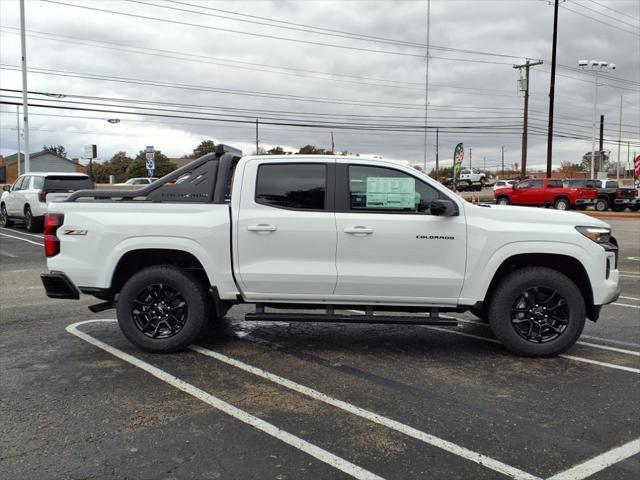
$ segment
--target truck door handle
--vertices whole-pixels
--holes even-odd
[[[273,225],[267,224],[260,224],[256,225],[251,225],[247,227],[248,232],[249,231],[258,232],[273,232],[277,230],[277,227]]]
[[[374,230],[365,226],[356,226],[352,227],[347,227],[343,230],[345,233],[359,235],[357,234],[366,235],[373,234]]]

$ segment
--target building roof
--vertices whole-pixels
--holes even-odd
[[[34,159],[44,155],[49,154],[55,156],[68,162],[75,165],[79,165],[74,161],[62,156],[47,150],[43,150],[38,152],[32,153],[30,155],[30,159]],[[4,158],[5,165],[12,164],[17,162],[18,155],[19,154],[15,153]],[[24,160],[24,154],[21,152],[20,158],[22,163]]]

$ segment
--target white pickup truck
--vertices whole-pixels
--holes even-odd
[[[242,156],[240,151],[220,145],[217,152],[201,157],[151,185],[135,191],[79,191],[64,202],[50,204],[45,223],[45,246],[49,271],[41,276],[49,298],[79,298],[80,293],[92,295],[104,301],[90,308],[95,312],[116,307],[120,329],[133,344],[150,351],[167,352],[183,349],[197,338],[206,322],[220,318],[236,303],[255,303],[255,312],[247,314],[247,320],[457,325],[456,320],[438,314],[470,310],[487,322],[507,348],[519,355],[550,356],[564,352],[578,340],[587,318],[597,320],[601,307],[618,297],[617,243],[606,223],[578,213],[504,206],[472,205],[417,170],[393,163],[360,158],[327,156]],[[388,315],[392,312],[423,312],[431,315]],[[290,313],[293,309],[318,310],[318,313]]]

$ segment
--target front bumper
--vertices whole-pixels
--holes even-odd
[[[628,206],[634,206],[640,203],[640,198],[617,198],[613,200],[615,205],[623,206],[627,207]]]
[[[70,279],[62,272],[53,271],[51,272],[41,274],[41,280],[44,286],[47,296],[51,298],[62,299],[73,299],[78,300],[80,297],[80,292]]]

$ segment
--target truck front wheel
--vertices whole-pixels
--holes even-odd
[[[209,315],[209,303],[206,287],[193,275],[184,269],[171,265],[159,265],[145,268],[135,274],[124,284],[117,302],[117,315],[120,328],[129,341],[141,349],[152,352],[167,353],[182,350],[192,343],[202,332]]]
[[[570,208],[570,204],[568,199],[563,197],[559,197],[561,198],[556,199],[554,203],[554,208],[558,210],[569,210]]]
[[[518,355],[536,357],[549,357],[559,355],[574,345],[580,336],[585,324],[586,311],[584,299],[580,291],[573,281],[558,271],[544,267],[523,267],[504,277],[495,290],[491,299],[489,310],[490,325],[494,334],[509,350]]]
[[[509,205],[510,203],[509,198],[504,196],[498,198],[496,203],[499,205]]]

